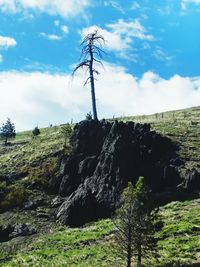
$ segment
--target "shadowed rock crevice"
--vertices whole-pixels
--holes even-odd
[[[159,193],[172,188],[177,188],[183,181],[180,175],[179,168],[182,162],[176,155],[177,147],[171,140],[162,136],[150,130],[150,124],[136,124],[132,122],[125,123],[121,122],[117,122],[112,123],[104,121],[100,122],[91,120],[93,121],[82,121],[76,125],[70,141],[73,149],[69,156],[63,156],[60,165],[60,176],[56,183],[56,189],[62,197],[66,197],[66,201],[61,205],[56,216],[64,223],[71,226],[78,226],[95,219],[108,217],[112,215],[118,205],[120,194],[129,181],[135,184],[139,176],[144,176],[148,184],[154,193]],[[55,180],[50,182],[50,186],[55,186]]]

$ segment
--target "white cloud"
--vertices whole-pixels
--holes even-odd
[[[57,124],[69,121],[73,118],[76,121],[84,119],[87,112],[91,110],[91,104],[90,89],[88,86],[82,87],[85,80],[85,72],[77,73],[72,82],[71,76],[67,74],[54,74],[34,72],[35,73],[5,72],[0,72],[0,89],[1,93],[0,104],[1,107],[0,120],[1,125],[9,116],[19,129],[31,129],[37,124],[40,126],[48,126],[50,123]],[[122,67],[105,63],[105,70],[102,69],[101,74],[96,84],[96,89],[97,105],[100,118],[125,115],[147,114],[183,108],[200,105],[200,77],[196,77],[192,78],[175,75],[169,79],[165,79],[152,72],[147,72],[139,79],[133,76]]]
[[[152,41],[154,38],[153,36],[146,33],[147,31],[145,27],[136,19],[132,22],[126,22],[122,19],[118,19],[117,23],[112,24],[108,24],[107,27],[111,29],[114,33],[121,35],[125,35],[124,34],[130,37],[134,37],[139,39]]]
[[[57,41],[62,39],[62,36],[57,35],[53,34],[47,34],[43,32],[42,32],[39,34],[49,40],[53,41]]]
[[[54,25],[58,28],[59,28],[60,31],[65,35],[67,35],[69,33],[69,29],[67,25],[61,25],[61,22],[59,20],[55,20],[54,23]]]
[[[60,21],[59,20],[55,20],[54,23],[54,25],[58,27],[60,25]]]
[[[61,31],[62,30],[64,34],[68,34],[69,33],[69,29],[68,26],[64,25],[62,25],[61,27]]]
[[[185,10],[186,9],[188,4],[196,4],[196,5],[200,4],[200,0],[182,0],[181,5],[182,9]]]
[[[4,36],[0,36],[0,48],[3,47],[3,48],[7,48],[16,46],[17,42],[16,41],[14,38]]]
[[[74,16],[79,14],[90,4],[90,0],[37,0],[0,0],[0,9],[4,12],[9,12],[13,13],[22,12],[26,10],[30,10],[38,12],[45,13],[52,15],[57,15],[61,16],[65,18],[70,16]]]
[[[132,41],[133,42],[134,38],[137,39],[149,41],[153,41],[154,39],[155,38],[151,35],[147,34],[147,30],[136,18],[134,21],[130,22],[126,22],[122,19],[120,19],[115,23],[106,25],[107,29],[104,29],[100,27],[94,25],[89,27],[82,30],[81,34],[84,36],[91,32],[95,30],[98,30],[101,35],[105,38],[106,42],[106,47],[111,50],[121,51],[124,55],[124,50],[129,49],[131,46]]]
[[[135,10],[140,8],[140,4],[136,1],[133,1],[131,8],[131,9]]]
[[[3,57],[0,53],[0,63],[4,62],[3,61]]]
[[[15,13],[16,11],[16,1],[14,0],[0,0],[0,9],[4,12],[10,12]]]
[[[157,47],[155,51],[153,52],[153,56],[157,59],[161,61],[169,61],[173,60],[174,57],[172,56],[170,56],[163,51],[160,47]]]
[[[115,32],[110,32],[107,30],[100,27],[94,25],[87,28],[83,29],[82,33],[81,31],[82,36],[85,36],[90,33],[96,31],[94,30],[98,30],[99,34],[103,36],[106,42],[105,43],[106,48],[110,50],[122,51],[126,49],[128,49],[129,45],[127,44],[129,44],[131,40],[123,39],[120,35],[113,33]]]
[[[110,6],[119,11],[123,14],[125,13],[125,12],[121,5],[116,1],[104,1],[104,5],[106,6]]]
[[[57,34],[49,34],[42,32],[41,31],[40,35],[47,39],[51,41],[58,41],[64,38],[69,32],[69,30],[67,26],[65,25],[61,25],[60,29],[61,33],[59,35]],[[59,27],[59,24],[55,23],[58,24],[55,26]]]

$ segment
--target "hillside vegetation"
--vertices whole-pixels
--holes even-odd
[[[32,136],[31,131],[21,132],[16,135],[16,139],[12,141],[12,145],[7,147],[0,145],[0,177],[15,176],[25,175],[28,169],[40,165],[44,162],[51,162],[51,160],[56,158],[63,148],[64,140],[61,133],[61,126],[55,126],[41,129],[41,135],[33,139]],[[119,120],[128,121],[132,121],[144,123],[150,123],[153,130],[155,130],[163,135],[167,136],[179,144],[181,148],[179,152],[180,156],[185,162],[187,168],[192,168],[194,167],[200,170],[200,163],[199,159],[200,151],[200,107],[193,108],[177,111],[173,111],[144,116],[127,117],[119,118]]]
[[[61,130],[61,125],[47,128],[40,129],[41,134],[33,139],[30,131],[17,133],[15,140],[11,140],[11,145],[6,147],[0,142],[0,225],[27,222],[32,224],[38,228],[37,234],[30,237],[18,237],[6,242],[0,243],[0,266],[53,266],[76,266],[80,267],[91,266],[118,266],[123,266],[110,249],[114,227],[110,220],[103,220],[78,229],[67,228],[56,223],[52,215],[52,208],[51,204],[55,196],[46,192],[49,178],[56,173],[56,163],[61,152],[69,153],[71,148],[68,144],[63,151],[64,140]],[[160,213],[164,219],[164,227],[157,235],[159,242],[160,262],[151,264],[153,266],[165,267],[180,266],[191,266],[190,263],[197,264],[193,266],[200,266],[200,201],[198,199],[184,202],[173,202],[161,208]],[[152,129],[170,138],[179,145],[180,149],[178,152],[180,157],[183,161],[186,169],[196,168],[200,172],[200,107],[145,116],[118,118],[124,121],[132,121],[151,124]],[[37,199],[37,206],[35,210],[27,210],[22,212],[19,208],[25,202],[33,202]],[[12,206],[17,208],[8,211]]]
[[[1,263],[0,266],[11,267],[35,266],[52,267],[62,267],[67,266],[74,267],[99,266],[97,267],[124,266],[112,249],[112,236],[115,230],[112,221],[108,220],[103,220],[90,224],[82,228],[71,229],[63,226],[58,226],[51,229],[48,234],[42,234],[33,240],[28,246],[21,248],[19,252],[13,252],[6,253],[5,244],[4,249],[0,249],[0,259],[7,258],[7,262]],[[157,234],[160,256],[157,262],[151,262],[152,266],[157,266],[161,267],[168,266],[192,266],[192,264],[200,263],[200,217],[198,216],[200,212],[200,200],[193,200],[182,203],[180,202],[173,202],[161,208],[160,213],[164,220],[164,228]]]
[[[15,140],[11,142],[11,146],[6,146],[0,145],[0,177],[17,177],[21,178],[20,175],[23,176],[26,174],[29,168],[38,166],[45,162],[51,162],[52,159],[55,159],[58,154],[62,150],[63,146],[63,139],[62,135],[60,131],[61,126],[53,126],[55,127],[41,129],[41,134],[33,139],[32,135],[32,131],[28,131],[17,133]]]

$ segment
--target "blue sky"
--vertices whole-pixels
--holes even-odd
[[[125,115],[145,114],[200,105],[200,73],[199,69],[200,55],[200,40],[199,36],[200,20],[200,0],[143,0],[137,1],[127,0],[119,1],[69,0],[0,0],[0,82],[1,100],[0,125],[9,117],[14,121],[18,130],[33,128],[35,125],[46,126],[50,123],[57,124],[72,120],[76,121],[84,119],[86,113],[91,110],[89,87],[83,87],[85,72],[80,73],[72,80],[71,75],[72,69],[78,62],[80,54],[80,42],[85,35],[96,29],[106,38],[104,62],[104,69],[100,69],[101,74],[96,85],[97,103],[100,118],[107,117]]]

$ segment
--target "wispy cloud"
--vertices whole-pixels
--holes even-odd
[[[54,23],[54,25],[58,27],[60,25],[60,21],[59,20],[55,20]]]
[[[4,12],[14,13],[23,12],[26,10],[31,10],[35,12],[48,13],[46,14],[53,15],[57,15],[66,18],[70,16],[74,16],[80,14],[84,9],[90,5],[90,0],[55,0],[30,0],[0,0],[0,10]]]
[[[148,34],[147,33],[147,29],[136,19],[132,22],[126,22],[122,19],[119,19],[116,23],[110,24],[107,25],[107,27],[111,29],[114,33],[123,36],[121,35],[125,35],[131,38],[137,38],[143,40],[147,40],[151,41],[155,39],[154,38],[152,35]]]
[[[154,36],[148,33],[147,29],[136,19],[134,21],[128,22],[124,21],[123,19],[119,19],[116,23],[106,25],[106,28],[102,28],[98,26],[94,25],[90,27],[83,29],[81,33],[84,36],[89,33],[95,30],[98,30],[100,34],[104,37],[106,41],[106,45],[107,49],[122,52],[123,54],[127,51],[124,50],[130,49],[133,41],[135,39],[150,41],[154,41]]]
[[[69,33],[69,29],[68,26],[64,25],[63,26],[62,24],[61,29],[64,34],[68,34]]]
[[[31,129],[38,123],[39,127],[49,125],[49,123],[60,123],[68,121],[72,118],[77,121],[85,118],[85,114],[91,109],[90,88],[88,87],[83,88],[83,84],[85,80],[85,72],[78,72],[73,81],[68,73],[54,74],[35,72],[0,72],[1,95],[0,102],[1,109],[0,120],[1,125],[7,117],[11,117],[18,129]],[[147,114],[195,106],[199,105],[200,93],[200,77],[196,77],[192,78],[175,75],[168,79],[164,79],[157,74],[152,72],[145,72],[140,79],[127,72],[126,69],[120,66],[110,64],[105,62],[105,70],[102,70],[96,88],[97,104],[100,118],[126,115]]]
[[[164,6],[166,7],[162,7],[157,9],[158,13],[162,16],[169,15],[171,14],[171,7],[169,6]]]
[[[52,34],[47,34],[43,32],[41,32],[40,35],[51,41],[58,41],[62,39],[63,37],[58,35]]]
[[[54,25],[57,27],[60,32],[59,34],[51,34],[43,32],[40,33],[41,36],[51,41],[58,41],[66,37],[69,32],[69,29],[67,25],[60,25],[60,21],[59,20],[55,20],[57,21],[54,21]]]
[[[141,7],[139,3],[137,1],[133,1],[132,6],[131,4],[131,9],[135,10],[140,8]]]
[[[104,5],[107,6],[111,6],[115,9],[119,11],[123,14],[125,13],[124,9],[122,7],[119,3],[120,2],[114,1],[104,1]]]
[[[13,38],[5,36],[0,36],[0,49],[1,47],[3,48],[7,48],[16,46],[17,44],[16,40]]]
[[[69,27],[66,25],[61,24],[61,21],[60,20],[56,20],[55,19],[54,24],[64,35],[67,35],[69,32]]]
[[[171,56],[170,56],[159,47],[158,46],[154,52],[153,51],[153,56],[157,59],[161,61],[170,61],[175,57]]]
[[[3,57],[0,53],[0,63],[4,62],[3,61]]]
[[[200,5],[200,0],[182,0],[181,5],[182,9],[185,10],[187,9],[187,5],[189,4],[193,4]]]

